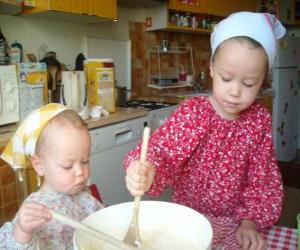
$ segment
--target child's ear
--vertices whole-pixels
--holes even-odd
[[[210,62],[210,75],[212,79],[213,77],[214,72],[213,65],[214,67],[213,63],[214,62]]]
[[[31,158],[31,162],[34,169],[39,176],[44,176],[44,171],[42,163],[41,165],[41,160],[39,156],[36,155],[32,155]]]

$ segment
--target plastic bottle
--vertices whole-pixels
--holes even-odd
[[[15,42],[11,44],[10,53],[10,63],[12,64],[16,64],[22,62],[23,58],[22,57],[23,51],[23,47],[19,42],[15,41]]]
[[[9,59],[7,51],[7,43],[5,38],[1,31],[1,28],[0,30],[0,65],[8,65],[9,63]]]
[[[179,78],[180,82],[185,82],[187,79],[187,74],[182,64],[181,66],[181,71],[179,75]]]
[[[202,91],[203,91],[205,84],[205,72],[203,71],[201,71],[197,80],[197,84],[196,87],[197,91],[201,92]]]

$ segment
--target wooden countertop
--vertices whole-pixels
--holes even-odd
[[[116,112],[109,115],[111,116],[107,117],[103,117],[99,119],[94,119],[94,118],[86,120],[89,129],[93,129],[93,128],[105,126],[116,123],[136,118],[148,115],[148,110],[144,108],[140,107],[136,108],[127,108],[117,107]],[[18,126],[18,124],[12,124],[14,125],[0,126],[0,147],[4,147],[7,143],[11,137],[12,137]]]
[[[134,108],[125,108],[117,107],[117,111],[115,113],[111,113],[109,117],[103,117],[100,119],[90,119],[86,120],[89,129],[105,126],[123,121],[124,121],[144,116],[148,115],[148,110],[142,107]]]

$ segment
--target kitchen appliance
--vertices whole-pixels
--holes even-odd
[[[115,87],[116,89],[116,105],[122,107],[126,107],[127,101],[127,93],[131,91],[129,90],[125,87],[121,86],[117,86]]]
[[[150,124],[151,132],[153,132],[162,125],[167,118],[174,112],[177,107],[177,105],[169,103],[163,102],[148,101],[138,100],[132,100],[127,102],[127,107],[143,107],[149,110]]]
[[[62,87],[60,101],[63,104],[79,113],[84,109],[84,107],[87,103],[87,86],[85,72],[83,71],[63,71],[62,74]]]
[[[107,126],[93,129],[90,130],[92,150],[90,159],[91,165],[91,172],[90,183],[97,184],[102,195],[104,204],[111,205],[132,200],[132,197],[128,191],[125,184],[125,171],[123,167],[124,156],[132,149],[136,147],[138,143],[141,139],[144,126],[149,125],[152,132],[163,123],[168,116],[175,110],[176,106],[166,103],[147,102],[139,100],[135,100],[127,102],[127,107],[146,107],[149,111],[149,115],[133,119]],[[163,194],[155,199],[169,201],[171,198],[171,190],[166,190]]]
[[[272,74],[272,87],[275,91],[275,96],[273,100],[273,122],[272,120],[273,128],[273,138],[278,160],[287,162],[296,159],[297,145],[297,111],[298,97],[299,87],[297,83],[297,76],[298,64],[297,59],[299,51],[297,51],[297,45],[299,41],[296,37],[286,37],[278,42],[277,56]]]
[[[142,201],[140,205],[141,207],[139,216],[142,245],[141,249],[188,250],[204,250],[211,249],[212,241],[212,228],[210,222],[200,213],[188,207],[173,203],[156,201]],[[84,219],[83,223],[118,239],[123,238],[129,225],[133,206],[132,202],[128,202],[108,207],[101,209]],[[93,249],[96,245],[98,249],[117,249],[100,241],[100,242],[90,237],[76,228],[73,239],[75,249]]]
[[[3,125],[16,122],[19,121],[19,98],[18,83],[16,70],[16,66],[12,65],[8,66],[0,66],[0,125]]]
[[[142,137],[144,127],[150,123],[149,116],[146,116],[137,118],[126,121],[103,127],[96,128],[90,130],[91,142],[92,147],[90,160],[91,166],[91,172],[90,183],[96,184],[98,187],[105,205],[111,205],[128,201],[132,201],[132,197],[126,187],[125,180],[125,171],[123,165],[124,158],[127,152],[135,147]]]
[[[19,85],[20,119],[24,118],[32,111],[38,108],[48,102],[48,97],[47,68],[46,63],[20,63],[18,68],[19,78]]]

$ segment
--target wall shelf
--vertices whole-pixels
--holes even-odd
[[[161,89],[173,88],[188,87],[192,87],[194,83],[194,67],[193,58],[192,47],[171,47],[151,46],[148,50],[149,66],[149,70],[148,87],[152,88]],[[184,76],[182,75],[184,71]],[[185,77],[185,79],[182,78]]]
[[[210,35],[212,31],[211,29],[194,28],[188,27],[184,27],[168,25],[168,27],[164,29],[165,31],[178,32],[193,33],[197,34],[201,34]]]
[[[161,89],[159,90],[164,89],[176,88],[189,87],[193,87],[193,85],[189,83],[179,83],[172,85],[160,86],[162,85],[152,84],[148,84],[147,87],[157,89]]]

